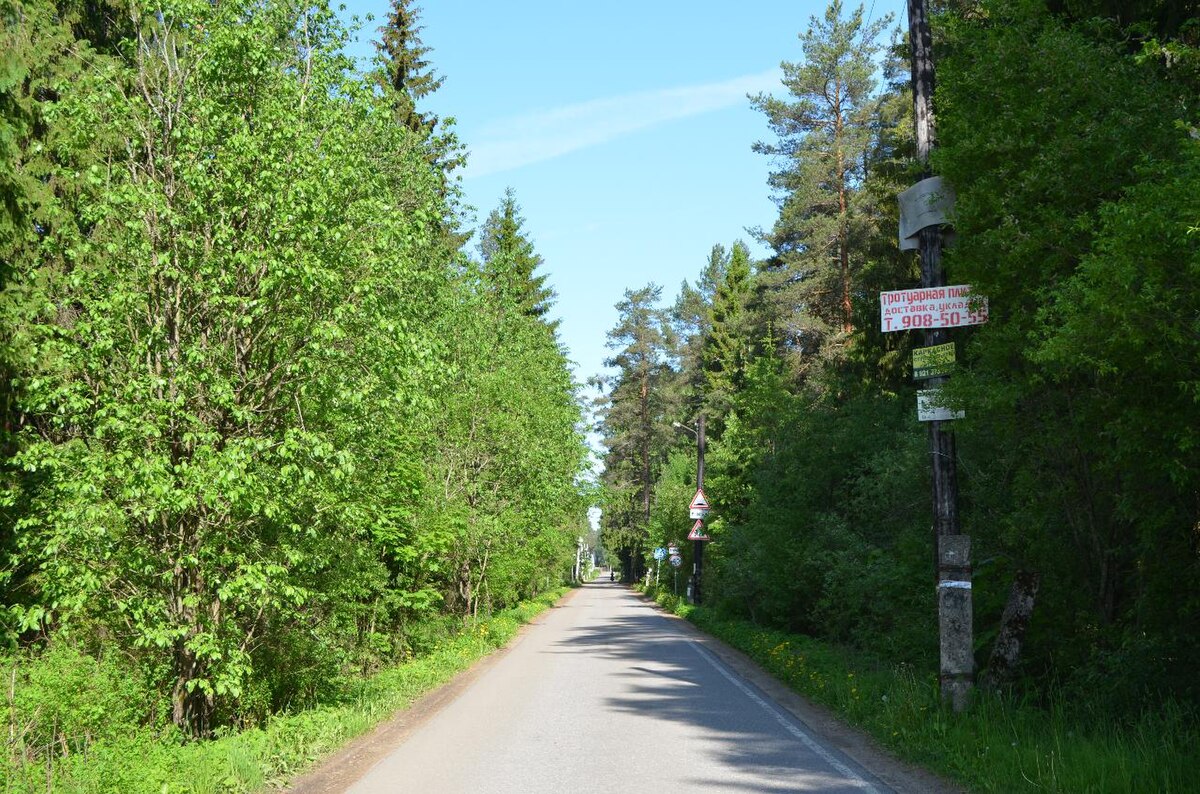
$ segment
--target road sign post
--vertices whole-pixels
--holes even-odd
[[[697,493],[690,507],[700,509],[708,509],[709,505],[703,493],[705,466],[706,439],[705,432],[705,415],[701,412],[697,418]],[[693,537],[694,561],[694,570],[693,603],[701,604],[704,541]],[[699,525],[703,528],[702,519]]]

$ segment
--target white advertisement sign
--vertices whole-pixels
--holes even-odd
[[[965,411],[953,411],[939,404],[940,400],[939,390],[934,389],[928,390],[919,390],[917,394],[918,410],[918,421],[945,421],[964,418]]]
[[[881,331],[886,332],[918,329],[949,328],[982,324],[988,320],[987,301],[986,297],[972,295],[970,285],[957,285],[880,292],[881,316]]]

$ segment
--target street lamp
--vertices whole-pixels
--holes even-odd
[[[697,417],[697,425],[695,429],[677,422],[671,422],[674,428],[683,429],[694,435],[697,441],[697,473],[696,478],[698,491],[703,489],[705,466],[705,451],[706,447],[705,428],[705,415],[701,412]],[[701,600],[701,583],[703,564],[703,555],[704,541],[695,540],[693,550],[694,567],[693,576],[693,602],[699,604]]]

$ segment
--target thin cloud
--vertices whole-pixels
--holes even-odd
[[[467,177],[477,177],[512,170],[607,142],[622,136],[663,123],[723,109],[746,102],[746,96],[779,87],[779,69],[772,69],[766,72],[708,84],[649,91],[589,101],[546,111],[535,112],[501,120],[485,126],[479,133],[479,143],[472,148]]]

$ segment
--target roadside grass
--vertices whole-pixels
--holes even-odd
[[[1048,708],[980,692],[967,713],[955,714],[941,704],[935,675],[886,664],[812,638],[765,629],[743,621],[727,619],[706,608],[687,605],[672,594],[649,591],[645,593],[667,609],[744,652],[782,682],[809,699],[827,707],[871,735],[896,756],[934,771],[973,791],[995,793],[1039,791],[1079,794],[1181,794],[1200,791],[1200,725],[1174,704],[1146,712],[1131,722],[1121,723],[1093,704],[1056,702]]]
[[[86,752],[56,758],[51,765],[16,765],[0,758],[0,775],[5,793],[41,791],[140,794],[211,794],[279,788],[351,739],[362,734],[511,640],[521,626],[554,604],[569,588],[560,588],[464,628],[460,633],[440,641],[429,654],[349,684],[336,703],[272,718],[266,725],[202,742],[181,743],[150,731],[91,744]]]

